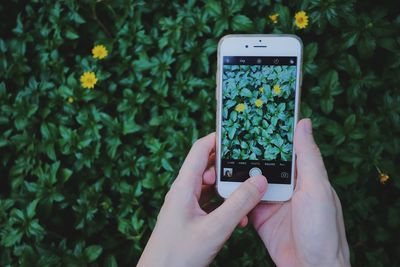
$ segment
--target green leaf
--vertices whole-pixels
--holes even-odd
[[[352,47],[355,43],[356,44],[359,38],[359,33],[357,32],[348,32],[343,34],[343,39],[344,41],[342,45],[344,48],[345,49]]]
[[[105,267],[118,267],[117,261],[114,255],[110,255],[112,256],[108,256],[105,261]]]
[[[355,76],[360,76],[361,74],[361,70],[359,65],[355,57],[349,54],[350,55],[345,55],[342,57],[340,59],[337,63],[338,63],[338,68],[343,70],[347,72],[349,74]]]
[[[316,73],[317,69],[317,65],[314,63],[314,59],[317,53],[318,49],[318,44],[316,43],[311,43],[307,45],[306,46],[304,50],[304,72],[307,73],[313,74]]]
[[[46,123],[42,123],[44,124],[41,124],[40,130],[43,138],[44,139],[46,140],[50,138],[50,132],[48,127]]]
[[[310,61],[314,60],[315,57],[318,51],[318,44],[314,42],[306,45],[304,49],[304,58],[306,61]]]
[[[35,216],[36,212],[36,207],[38,203],[38,200],[37,199],[33,201],[27,206],[27,214],[28,218],[33,218]]]
[[[357,50],[361,57],[364,58],[368,58],[372,56],[376,47],[376,43],[375,39],[371,38],[363,38],[358,42],[357,46]]]
[[[229,25],[227,18],[223,17],[221,17],[216,21],[215,26],[213,32],[216,36],[220,36],[224,30],[228,29]]]
[[[253,96],[251,91],[249,89],[245,88],[240,91],[240,95],[246,97],[251,97]]]
[[[0,137],[0,148],[8,145],[8,140],[5,139]]]
[[[78,33],[73,29],[71,27],[69,30],[68,28],[65,34],[66,38],[73,40],[78,39],[79,37]]]
[[[328,87],[332,95],[332,92],[336,92],[336,88],[337,88],[339,84],[339,80],[337,71],[333,70],[330,70],[326,75],[324,78],[325,78],[324,83],[325,81],[325,86]]]
[[[278,4],[276,7],[277,12],[279,15],[279,22],[280,24],[281,22],[283,31],[289,31],[289,30],[292,26],[292,17],[290,13],[290,11],[288,7],[284,5]]]
[[[129,121],[125,121],[125,123],[123,125],[123,134],[125,135],[137,132],[141,130],[141,127],[138,125],[132,120],[127,120]]]
[[[101,254],[103,250],[103,248],[99,245],[92,245],[84,249],[84,255],[87,261],[88,262],[90,263],[95,261]]]
[[[24,33],[22,19],[21,13],[19,13],[17,17],[17,21],[16,19],[17,24],[13,30],[11,31],[17,35],[22,35]]]
[[[233,139],[233,137],[234,137],[236,132],[236,128],[233,127],[229,129],[228,134],[229,139]]]
[[[341,186],[346,187],[350,185],[355,183],[356,182],[358,177],[356,173],[350,173],[343,176],[339,177],[335,179],[334,180],[334,184]]]
[[[167,171],[168,171],[172,172],[173,170],[173,169],[168,160],[164,158],[162,158],[161,163],[162,167]]]
[[[237,16],[233,17],[232,24],[231,23],[233,31],[249,31],[253,28],[253,24],[252,22],[247,16],[243,15],[235,15]]]
[[[68,181],[71,176],[73,173],[73,171],[67,168],[63,168],[61,172],[61,177],[62,177],[64,182]]]
[[[332,112],[333,108],[333,101],[334,101],[332,97],[328,97],[328,98],[321,99],[320,104],[321,102],[321,107],[322,111],[326,114],[330,114],[328,113]]]
[[[15,229],[13,229],[13,230],[5,232],[2,235],[1,244],[5,247],[11,247],[15,244],[19,243],[23,235],[22,232],[19,231]]]
[[[346,119],[344,123],[344,127],[347,131],[348,130],[353,128],[355,124],[356,118],[355,114],[350,114],[352,115],[349,115]]]
[[[217,1],[208,1],[206,5],[206,9],[211,16],[217,17],[221,15],[222,11],[221,7],[221,3]]]

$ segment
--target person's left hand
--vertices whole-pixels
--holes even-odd
[[[247,214],[259,203],[267,188],[267,179],[262,176],[256,176],[248,179],[220,206],[209,214],[200,207],[199,201],[203,187],[212,185],[215,181],[215,170],[213,166],[209,168],[211,155],[215,149],[215,132],[196,141],[189,152],[177,177],[166,196],[164,203],[158,216],[155,228],[139,261],[138,266],[193,266],[207,266],[212,260],[239,223],[242,227],[247,224]]]

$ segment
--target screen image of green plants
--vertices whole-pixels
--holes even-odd
[[[291,161],[292,154],[294,110],[295,106],[296,66],[242,65],[223,65],[222,98],[223,102],[222,111],[222,157],[226,159],[245,160]]]

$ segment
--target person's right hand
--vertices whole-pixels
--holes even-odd
[[[252,212],[250,216],[254,226],[267,248],[271,257],[277,266],[350,266],[349,257],[349,250],[346,238],[341,206],[338,196],[330,184],[328,178],[320,152],[313,138],[311,120],[303,119],[298,123],[295,133],[294,146],[297,157],[297,185],[292,199],[284,203],[269,203],[259,204]]]

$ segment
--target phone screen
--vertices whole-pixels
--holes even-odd
[[[261,57],[223,56],[222,84],[222,112],[221,135],[221,181],[243,182],[250,176],[262,174],[267,178],[269,183],[282,184],[291,184],[291,177],[293,146],[293,130],[294,126],[297,62],[297,57]]]

